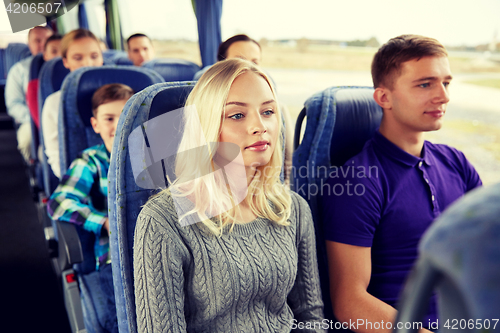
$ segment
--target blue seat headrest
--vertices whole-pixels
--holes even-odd
[[[382,109],[373,99],[373,89],[342,89],[337,92],[335,96],[336,102],[336,117],[331,139],[330,150],[330,162],[332,166],[341,166],[350,158],[359,153],[368,139],[372,137],[379,126],[382,116]]]
[[[43,54],[36,54],[38,55],[34,56],[32,61],[31,62],[29,73],[29,81],[33,80],[38,78],[41,68],[45,62],[43,58]]]
[[[77,98],[77,107],[85,127],[91,127],[90,119],[92,115],[92,109],[91,102],[94,92],[103,85],[111,83],[122,83],[128,85],[136,92],[140,91],[145,88],[153,84],[162,82],[163,80],[158,74],[143,68],[131,67],[111,67],[103,66],[105,67],[87,68],[85,69],[78,81]]]
[[[5,70],[7,75],[8,72],[13,65],[19,61],[32,55],[27,44],[21,43],[9,43],[5,51]]]
[[[152,59],[141,66],[152,69],[158,73],[163,77],[166,82],[183,81],[191,81],[195,73],[201,69],[197,64],[186,60],[180,59],[176,59],[158,58],[156,59]]]

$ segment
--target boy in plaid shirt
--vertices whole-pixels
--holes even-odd
[[[83,151],[80,156],[73,161],[57,188],[51,196],[47,206],[49,216],[53,219],[77,224],[96,236],[94,251],[96,262],[96,272],[100,287],[98,294],[104,295],[108,299],[103,301],[97,297],[101,304],[94,304],[98,319],[103,329],[108,332],[118,332],[112,280],[111,261],[109,254],[109,220],[107,216],[108,171],[110,162],[110,154],[119,117],[127,101],[134,93],[130,87],[122,84],[109,84],[101,87],[93,94],[92,103],[93,115],[91,122],[94,131],[100,135],[104,143],[89,148]]]

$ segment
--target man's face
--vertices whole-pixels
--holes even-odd
[[[128,56],[135,66],[139,66],[143,63],[148,61],[154,58],[154,50],[152,45],[150,41],[147,37],[136,37],[129,40],[128,47]]]
[[[419,60],[415,59],[403,63],[401,67],[401,72],[399,76],[394,79],[393,88],[391,89],[384,88],[387,94],[387,104],[383,106],[384,110],[384,119],[392,126],[398,127],[393,129],[400,133],[410,132],[414,133],[437,130],[441,128],[443,119],[449,100],[448,86],[452,79],[448,58],[444,56],[430,56],[424,57]]]
[[[30,31],[28,39],[28,46],[30,50],[32,55],[35,55],[39,53],[43,52],[46,41],[52,34],[52,32],[47,29],[37,28]]]
[[[43,53],[43,57],[45,61],[48,61],[56,57],[60,57],[61,56],[61,52],[60,48],[61,40],[52,40],[47,44]]]

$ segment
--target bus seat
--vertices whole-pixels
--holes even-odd
[[[38,105],[38,78],[40,70],[44,62],[43,55],[39,54],[34,56],[30,64],[28,85],[26,93],[26,103],[30,112],[30,119],[32,139],[30,143],[31,147],[29,167],[29,173],[31,190],[35,200],[38,200],[38,194],[43,188],[43,172],[42,167],[38,158],[39,136]]]
[[[320,280],[325,308],[325,318],[334,319],[330,300],[328,270],[325,241],[321,213],[319,209],[316,194],[309,191],[313,187],[317,189],[321,178],[325,179],[328,173],[324,171],[333,166],[342,166],[348,159],[361,151],[366,141],[372,137],[375,131],[379,126],[382,116],[382,110],[373,99],[373,87],[331,87],[310,97],[306,102],[297,119],[294,138],[293,167],[291,177],[291,188],[306,199],[310,205],[314,221]],[[305,117],[308,117],[302,141],[299,146],[302,124]]]
[[[144,63],[142,67],[148,68],[153,70],[160,74],[164,78],[165,82],[184,81],[188,81],[192,80],[195,73],[201,69],[197,64],[186,60],[180,59],[160,58],[156,58]]]
[[[133,65],[132,61],[129,59],[127,53],[123,51],[116,50],[110,49],[111,50],[107,50],[103,51],[103,56],[104,64],[107,65]]]
[[[32,55],[27,44],[21,43],[9,43],[5,51],[5,70],[6,76],[10,69],[14,64],[23,59]]]
[[[159,75],[147,69],[128,67],[104,66],[102,67],[91,67],[81,68],[69,74],[64,81],[61,89],[62,93],[62,101],[60,110],[58,127],[60,151],[61,171],[64,172],[81,151],[102,141],[99,135],[94,132],[90,123],[90,118],[92,114],[91,100],[95,91],[103,85],[111,83],[122,83],[128,85],[135,91],[139,91],[149,86],[163,81]],[[94,242],[95,238],[93,234],[71,224],[65,223],[66,229],[75,228],[79,239],[73,239],[74,243],[79,241],[83,260],[79,262],[72,261],[80,287],[84,317],[87,325],[94,326],[95,316],[91,299],[95,293],[92,288],[95,284],[96,274],[92,274],[95,270],[96,264],[94,256]],[[59,243],[65,241],[60,236],[60,225],[64,224],[57,221],[54,225],[55,232],[58,236]],[[60,244],[59,248],[68,248],[76,246],[75,244]]]
[[[5,49],[1,48],[0,49],[0,113],[5,113],[6,111],[4,95],[5,86],[6,82],[6,77],[7,75],[5,63]],[[2,124],[0,121],[0,126],[2,126]]]
[[[7,74],[5,62],[5,49],[1,48],[0,49],[0,87],[4,88],[3,87],[5,86]]]
[[[34,56],[32,61],[30,65],[28,85],[26,95],[26,100],[28,108],[29,108],[32,122],[35,124],[37,129],[39,128],[39,124],[38,101],[38,95],[39,77],[40,71],[42,67],[45,62],[43,58],[43,54],[39,54]]]
[[[129,143],[129,136],[133,130],[142,125],[149,120],[165,113],[182,107],[195,82],[171,82],[152,86],[135,95],[126,105],[118,124],[109,173],[109,192],[108,199],[110,226],[110,244],[111,248],[115,294],[119,329],[121,333],[137,332],[133,278],[133,239],[136,220],[141,208],[156,190],[139,187],[135,182],[132,167]],[[150,131],[153,127],[147,126],[149,139],[153,135]],[[133,158],[142,160],[141,156],[133,153]],[[165,179],[163,172],[160,177]],[[164,125],[158,128],[164,130]],[[139,144],[143,144],[142,140]]]
[[[211,66],[206,66],[201,69],[195,73],[193,77],[193,81],[198,81],[203,74],[212,66],[210,65]]]
[[[419,245],[419,258],[405,286],[398,306],[399,312],[396,321],[406,323],[421,322],[433,289],[438,293],[439,331],[444,332],[458,329],[461,332],[480,332],[499,331],[498,316],[500,308],[500,183],[476,189],[454,203],[433,223],[424,235]],[[417,328],[396,328],[394,332],[417,332]],[[431,323],[431,331],[438,328]],[[423,323],[424,327],[429,323]]]
[[[58,57],[44,63],[39,73],[38,102],[38,118],[41,127],[42,117],[42,112],[45,101],[49,95],[61,89],[62,83],[64,79],[69,73],[69,69],[65,68],[63,64],[62,58]],[[49,197],[58,185],[59,179],[54,175],[50,166],[47,161],[47,157],[45,154],[45,149],[42,131],[39,131],[39,143],[42,147],[43,153],[41,162],[43,174],[43,183],[46,197]]]

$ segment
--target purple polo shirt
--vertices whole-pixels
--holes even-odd
[[[479,176],[462,152],[448,146],[425,141],[420,159],[402,150],[376,131],[374,137],[367,142],[361,152],[350,160],[341,168],[332,167],[327,181],[321,184],[322,197],[319,201],[320,209],[325,222],[325,238],[330,241],[371,248],[372,272],[368,292],[372,295],[395,307],[403,285],[418,255],[418,244],[422,235],[434,220],[452,203],[465,193],[482,184]],[[436,321],[436,304],[433,296],[426,319],[422,322],[425,328],[429,320]]]

